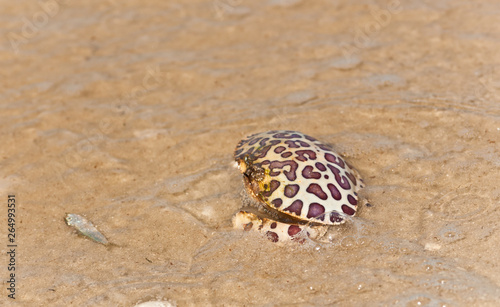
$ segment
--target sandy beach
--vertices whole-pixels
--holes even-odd
[[[5,255],[15,248],[15,257],[2,256],[0,306],[131,306],[156,300],[175,306],[497,306],[500,301],[500,186],[500,3],[493,1],[310,1],[292,0],[86,1],[2,1],[0,60],[0,193],[2,200],[0,219],[0,253]],[[233,165],[233,150],[244,136],[269,130],[297,130],[329,144],[358,170],[367,185],[360,193],[372,206],[361,205],[356,216],[343,225],[330,228],[330,241],[278,246],[257,233],[234,230],[230,219],[242,207],[245,193],[241,174]],[[67,214],[77,214],[91,221],[111,244],[105,246],[80,235],[64,221]],[[15,201],[15,218],[9,222],[9,194]],[[15,273],[14,292],[9,290],[11,273]],[[16,242],[7,241],[13,227]]]

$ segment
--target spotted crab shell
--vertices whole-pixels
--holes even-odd
[[[348,165],[329,145],[322,143],[316,139],[296,131],[269,131],[251,135],[240,141],[235,150],[234,157],[243,176],[247,190],[254,198],[268,207],[296,222],[312,222],[316,224],[331,225],[343,223],[345,216],[353,216],[356,212],[358,200],[358,192],[363,186],[362,180],[357,171]]]

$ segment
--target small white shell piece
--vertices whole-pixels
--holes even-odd
[[[105,245],[109,244],[109,243],[105,236],[97,230],[97,229],[90,221],[83,217],[77,214],[67,214],[66,218],[65,218],[67,225],[72,227],[76,229],[79,233],[89,238],[98,243],[104,244]]]

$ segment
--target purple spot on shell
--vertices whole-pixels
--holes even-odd
[[[336,158],[333,154],[327,153],[325,155],[325,159],[330,162],[335,163],[337,163]]]
[[[275,208],[279,208],[282,204],[282,202],[283,204],[282,199],[278,198],[276,199],[275,199],[272,201],[271,202]]]
[[[317,203],[311,203],[309,206],[309,210],[307,216],[309,218],[316,218],[323,221],[325,216],[324,217],[325,208],[324,206]]]
[[[298,216],[302,215],[301,214],[301,211],[303,206],[303,202],[300,200],[295,200],[290,206],[284,209],[284,211],[288,211],[294,213]]]
[[[270,185],[270,189],[271,193],[275,191],[280,185],[280,182],[276,180],[271,180]]]
[[[334,163],[338,165],[342,168],[345,168],[345,164],[343,160],[339,157],[337,162],[337,157],[335,155],[328,153],[325,154],[325,159],[330,162]]]
[[[290,140],[283,142],[289,146],[289,148],[296,148],[305,147],[309,147],[311,146],[307,143],[299,140]]]
[[[259,145],[264,146],[266,145],[266,142],[270,139],[268,138],[263,138],[259,143]]]
[[[333,223],[339,223],[343,221],[343,219],[338,212],[333,211],[333,212],[330,213],[330,221]]]
[[[271,145],[267,145],[269,146],[259,147],[253,154],[257,160],[258,157],[259,158],[264,158],[267,154],[267,153],[272,146]]]
[[[343,212],[348,215],[352,215],[351,216],[355,214],[355,210],[348,206],[344,204],[344,205],[341,206]]]
[[[270,146],[274,146],[279,144],[282,142],[279,140],[272,140],[268,143],[270,143]]]
[[[234,152],[234,156],[238,156],[242,151],[243,153],[243,148],[241,148],[239,149]]]
[[[347,197],[348,200],[351,205],[356,206],[357,206],[357,201],[353,196],[349,194]]]
[[[279,238],[278,234],[274,232],[270,231],[267,231],[266,234],[268,239],[273,242],[278,242]]]
[[[277,223],[275,222],[273,222],[270,226],[271,229],[275,229],[277,227]]]
[[[269,191],[266,191],[262,192],[262,195],[266,197],[270,197],[275,190],[280,186],[280,182],[276,180],[271,180],[270,184]]]
[[[319,162],[316,162],[315,164],[316,168],[320,170],[321,171],[326,171],[326,169],[325,165]]]
[[[286,132],[285,132],[274,134],[273,137],[276,138],[292,139],[297,138],[302,138],[301,135],[294,133],[290,131]],[[290,134],[292,135],[287,135]]]
[[[289,198],[293,198],[298,192],[300,188],[299,185],[295,184],[290,184],[292,185],[286,185],[284,191],[285,196]]]
[[[340,177],[340,170],[335,167],[334,165],[328,164],[328,168],[331,170],[334,175],[336,180],[340,187],[341,187],[346,190],[350,190],[351,188],[351,186],[348,180],[345,176]]]
[[[325,179],[329,179],[329,176],[325,174],[324,177]]]
[[[243,159],[243,157],[247,156],[251,157],[252,160],[255,160],[252,153],[255,148],[253,147],[249,147],[246,152],[238,154],[237,156],[235,153],[235,160]]]
[[[316,142],[318,140],[314,138],[307,135],[304,135],[304,137],[308,140],[312,142]]]
[[[293,237],[294,236],[299,233],[300,233],[301,229],[299,226],[295,225],[291,225],[290,227],[289,225],[288,232],[287,230],[289,236]]]
[[[357,183],[355,176],[352,174],[348,172],[346,172],[346,175],[350,180],[353,184],[355,187]]]
[[[293,181],[297,178],[297,176],[296,171],[298,166],[297,162],[293,161],[294,160],[291,160],[287,161],[272,161],[269,166],[270,170],[269,176],[278,176],[281,172],[274,169],[282,169],[286,166],[290,166],[290,171],[284,170],[284,173],[288,180]]]
[[[316,160],[316,154],[314,151],[310,150],[298,150],[297,152],[296,150],[297,157],[296,159],[303,162],[307,161],[308,159],[309,158],[311,160]],[[308,157],[308,158],[304,157],[307,155]]]
[[[309,179],[319,179],[321,178],[321,174],[317,172],[313,172],[314,168],[313,167],[308,165],[303,169],[302,174],[303,177]]]
[[[291,156],[292,154],[292,152],[286,152],[282,154],[281,155],[282,158],[287,158]]]
[[[326,194],[322,189],[320,185],[313,183],[311,184],[310,184],[306,191],[309,193],[313,194],[320,198],[320,199],[325,200],[328,198]]]
[[[334,163],[337,163],[337,157],[336,157],[330,153],[326,153],[325,156],[326,161]]]
[[[288,140],[288,141],[283,142],[288,145],[289,148],[300,148],[301,146],[296,144],[297,141]]]
[[[279,154],[285,150],[287,149],[283,146],[279,146],[275,148],[274,151],[275,153]]]
[[[253,145],[258,142],[261,138],[262,137],[258,137],[253,139],[247,144],[249,145]]]
[[[329,183],[327,186],[330,191],[330,192],[332,196],[335,200],[340,200],[342,196],[337,187],[333,184]]]

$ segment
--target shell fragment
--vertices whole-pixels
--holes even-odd
[[[75,228],[79,233],[89,238],[98,243],[104,244],[105,245],[109,244],[109,243],[105,236],[97,230],[97,229],[90,221],[83,217],[77,214],[68,214],[65,219],[68,226]]]

